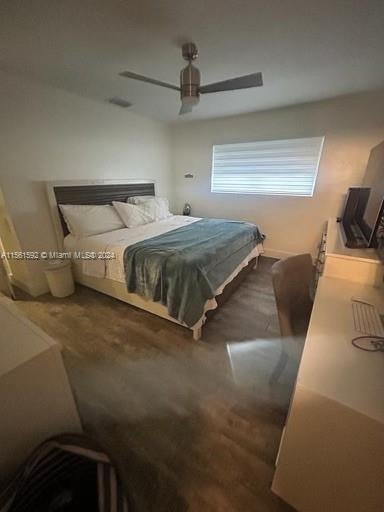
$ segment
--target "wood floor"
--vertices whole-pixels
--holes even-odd
[[[270,492],[270,487],[280,438],[297,369],[301,346],[289,346],[288,340],[280,340],[270,276],[271,259],[260,258],[258,269],[254,271],[204,328],[202,341],[194,342],[189,331],[89,289],[79,286],[74,296],[64,299],[55,299],[48,295],[36,299],[26,298],[16,303],[30,318],[63,345],[63,356],[86,432],[98,440],[115,461],[133,502],[135,511],[178,512],[241,512],[286,511],[291,509]]]

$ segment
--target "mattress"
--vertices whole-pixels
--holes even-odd
[[[124,261],[123,261],[125,249],[130,246],[142,241],[165,233],[200,220],[201,218],[176,215],[173,215],[168,218],[160,221],[151,223],[134,228],[126,228],[88,237],[78,239],[69,234],[64,239],[64,247],[66,251],[71,253],[75,264],[78,270],[83,274],[91,277],[102,278],[106,278],[115,281],[121,282],[125,284]],[[113,255],[112,259],[104,259],[105,253],[110,253]]]

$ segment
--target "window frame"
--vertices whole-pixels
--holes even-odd
[[[231,142],[212,145],[211,160],[211,183],[210,192],[214,194],[250,195],[257,196],[293,197],[310,198],[314,196],[320,164],[323,153],[325,139],[325,135],[320,136],[304,137],[298,137],[287,139],[269,139],[253,141]],[[213,189],[214,185],[214,162],[215,148],[219,146],[234,145],[239,144],[239,145],[256,143],[260,142],[261,143],[284,141],[304,140],[307,139],[321,139],[318,157],[315,171],[313,175],[313,179],[311,191],[309,194],[292,193],[281,192],[283,193],[268,191],[259,191],[255,192],[249,191],[218,191]]]

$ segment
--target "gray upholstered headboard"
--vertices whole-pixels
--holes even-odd
[[[128,197],[140,195],[155,195],[155,186],[153,182],[139,183],[104,183],[99,184],[59,185],[53,185],[51,189],[54,195],[62,230],[65,237],[69,233],[68,229],[60,210],[58,207],[59,204],[90,204],[101,205],[110,204],[114,201],[118,201],[125,202]]]

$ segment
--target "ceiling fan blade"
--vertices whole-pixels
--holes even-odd
[[[164,82],[144,76],[132,72],[126,71],[120,73],[120,76],[133,79],[140,81],[141,81],[164,87],[175,90],[180,91],[180,87]]]
[[[262,86],[263,84],[262,73],[259,72],[251,74],[210,84],[203,86],[201,86],[199,90],[201,94],[242,89]]]
[[[183,102],[179,111],[179,115],[183,115],[192,112],[192,105],[186,104],[184,103]]]

